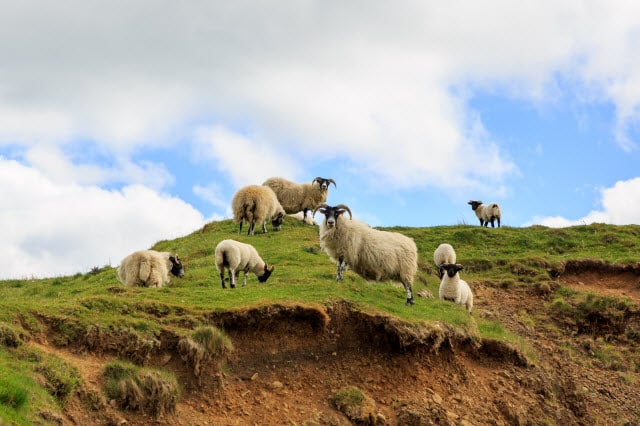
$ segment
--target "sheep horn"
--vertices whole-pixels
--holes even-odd
[[[325,203],[326,204],[322,204],[315,208],[313,211],[312,217],[314,217],[317,211],[323,208],[328,208],[329,206]]]
[[[352,219],[352,213],[348,206],[344,205],[345,204],[340,204],[334,207],[337,209],[342,209],[348,212],[350,216],[350,219]]]
[[[312,184],[316,182],[318,182],[320,186],[321,185],[323,178],[321,177],[316,177],[312,182]]]
[[[333,183],[335,188],[337,188],[337,184],[336,183],[333,179],[330,178],[326,180],[329,181],[327,182]]]

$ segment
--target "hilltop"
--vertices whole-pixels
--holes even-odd
[[[38,280],[0,281],[0,416],[7,424],[183,424],[235,425],[256,424],[337,425],[349,424],[464,425],[560,424],[565,425],[635,425],[640,417],[640,301],[639,226],[593,225],[559,229],[541,227],[489,229],[466,225],[420,228],[387,228],[413,237],[421,254],[414,292],[420,294],[414,307],[404,306],[404,290],[391,282],[370,284],[348,270],[342,283],[335,283],[335,268],[318,246],[317,228],[287,218],[282,231],[252,236],[239,235],[231,221],[214,222],[183,238],[159,242],[152,248],[177,252],[185,263],[186,276],[161,289],[125,288],[118,283],[113,266],[96,266],[90,273]],[[228,237],[253,244],[276,272],[262,285],[250,274],[246,288],[222,290],[213,260],[215,244]],[[433,249],[446,240],[454,246],[476,298],[472,317],[459,306],[437,300],[438,279],[432,263]],[[125,403],[116,398],[111,376],[139,369],[158,401],[141,403],[133,386]],[[224,331],[217,355],[205,356],[196,343],[196,332],[213,328]]]

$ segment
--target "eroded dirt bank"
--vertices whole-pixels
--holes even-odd
[[[240,311],[210,314],[209,321],[224,328],[236,347],[220,376],[206,376],[196,380],[193,373],[176,352],[177,336],[167,329],[148,357],[148,364],[174,370],[183,388],[182,397],[174,413],[157,418],[119,410],[107,401],[100,402],[101,385],[100,366],[117,355],[106,342],[101,350],[81,346],[64,350],[42,343],[79,367],[86,384],[69,404],[63,424],[292,425],[334,425],[353,424],[332,404],[331,397],[344,386],[355,386],[374,400],[377,424],[436,425],[637,425],[640,414],[639,366],[622,362],[618,366],[601,359],[607,352],[638,356],[638,311],[631,309],[621,334],[590,335],[553,309],[555,291],[541,292],[531,287],[499,288],[481,283],[472,283],[476,297],[476,318],[497,319],[514,333],[524,337],[520,347],[511,347],[495,341],[480,341],[441,325],[415,327],[388,317],[363,314],[347,303],[335,303],[328,306],[275,305]],[[625,293],[637,291],[640,281],[635,271],[605,273],[591,270],[559,273],[558,280],[569,286],[589,286],[608,295],[623,280]]]

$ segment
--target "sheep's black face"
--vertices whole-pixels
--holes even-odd
[[[184,275],[184,269],[182,264],[178,256],[177,255],[175,256],[170,256],[169,259],[172,263],[172,268],[170,272],[175,276],[178,277],[183,277]]]
[[[445,265],[441,265],[441,269],[444,269],[449,277],[452,278],[461,270],[463,269],[463,266],[459,264],[443,264]]]
[[[275,218],[272,218],[272,222],[271,220],[273,230],[275,231],[279,231],[281,228],[283,221],[284,215],[283,213],[279,213]]]
[[[332,207],[324,203],[323,205],[316,209],[321,213],[325,215],[325,222],[328,228],[332,228],[336,226],[338,219],[343,213],[348,212],[351,218],[351,212],[348,207],[342,204],[334,207]]]
[[[469,201],[468,204],[471,205],[472,209],[473,210],[475,211],[482,203],[482,201]]]
[[[269,269],[266,263],[265,263],[263,275],[259,276],[258,277],[258,281],[261,282],[266,282],[272,273],[274,269],[273,265],[270,269]]]
[[[324,191],[328,190],[330,184],[333,183],[335,187],[337,185],[333,179],[327,179],[320,177],[316,177],[312,183],[318,182],[318,186],[319,185],[321,190]]]

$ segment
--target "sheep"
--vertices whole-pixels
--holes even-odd
[[[249,185],[238,190],[234,195],[232,202],[232,209],[234,213],[234,221],[240,225],[238,234],[241,234],[244,220],[250,225],[246,235],[254,235],[254,228],[256,223],[262,223],[262,232],[266,234],[266,221],[271,219],[272,225],[272,229],[276,231],[280,230],[285,213],[275,194],[269,187],[260,185]]]
[[[310,183],[303,183],[299,184],[280,177],[273,177],[266,180],[263,185],[270,187],[276,194],[278,199],[287,213],[293,214],[303,210],[303,221],[306,222],[307,212],[312,211],[322,204],[326,202],[328,195],[328,190],[331,183],[337,188],[336,182],[332,179],[317,177]],[[317,181],[318,185],[314,185]]]
[[[498,226],[500,228],[501,216],[501,211],[500,206],[496,203],[492,203],[485,205],[480,201],[470,200],[468,203],[472,208],[480,222],[480,226],[488,227],[488,224],[491,223],[491,226],[494,227],[494,220],[497,220]]]
[[[216,267],[219,272],[223,289],[226,289],[224,275],[225,268],[229,270],[229,275],[230,287],[235,288],[241,270],[245,272],[242,286],[246,286],[247,274],[251,270],[258,278],[259,282],[266,282],[274,270],[273,266],[269,269],[267,264],[262,260],[257,251],[252,245],[243,243],[233,240],[226,239],[220,242],[215,249],[215,257]]]
[[[439,296],[440,300],[445,300],[452,301],[457,304],[465,305],[468,313],[472,315],[473,299],[473,294],[467,282],[460,278],[459,271],[463,269],[463,266],[459,264],[445,264],[440,267],[447,271],[446,273],[442,278],[439,289]]]
[[[128,287],[138,286],[159,288],[169,283],[170,279],[168,273],[170,272],[175,276],[180,278],[184,276],[184,268],[177,254],[173,254],[168,252],[160,252],[152,250],[141,250],[133,253],[125,257],[117,269],[117,275],[120,282]]]
[[[303,217],[303,211],[301,211],[294,214],[288,214],[288,216],[301,221],[305,223],[306,224],[317,226],[318,225],[314,218],[310,216]]]
[[[451,245],[446,243],[441,243],[434,252],[434,262],[438,270],[438,275],[441,280],[445,272],[441,265],[448,264],[456,264],[456,254],[454,249]]]
[[[347,266],[365,279],[378,281],[387,280],[399,281],[403,284],[406,294],[406,303],[409,307],[414,304],[412,289],[412,284],[417,271],[417,248],[413,239],[399,233],[378,230],[371,228],[368,224],[352,219],[352,212],[347,206],[342,204],[333,207],[323,204],[314,210],[313,215],[319,210],[326,217],[320,223],[319,228],[320,246],[337,265],[336,281],[341,281],[343,277],[343,270]],[[339,220],[344,211],[349,213],[350,220]]]

